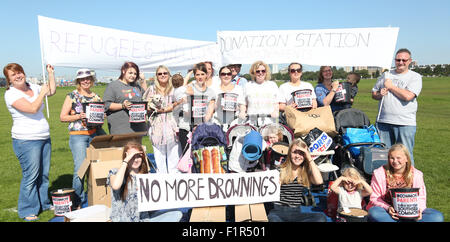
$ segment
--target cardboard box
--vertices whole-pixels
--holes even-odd
[[[251,204],[239,205],[235,205],[235,222],[268,222],[268,220],[263,202],[258,204]]]
[[[87,172],[87,184],[88,204],[89,206],[102,204],[111,207],[111,188],[105,184],[106,182],[109,171],[114,168],[118,168],[121,166],[122,160],[123,147],[130,141],[135,141],[141,144],[142,137],[148,133],[146,132],[139,132],[135,133],[132,133],[116,135],[108,135],[96,136],[91,142],[86,151],[86,158],[78,171],[78,177],[83,178]],[[147,150],[145,146],[143,150]]]
[[[225,222],[226,220],[226,207],[224,206],[216,206],[212,207],[197,207],[192,209],[192,212],[190,218],[190,222]]]

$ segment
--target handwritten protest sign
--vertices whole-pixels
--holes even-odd
[[[87,67],[95,69],[110,70],[118,70],[125,61],[132,61],[138,64],[139,68],[144,71],[153,71],[160,65],[165,65],[174,69],[181,68],[190,68],[196,63],[208,60],[215,62],[218,57],[216,42],[190,40],[145,34],[144,34],[65,21],[41,16],[38,16],[39,30],[42,54],[45,63],[50,63],[55,66],[74,67]]]
[[[309,30],[284,30],[262,31],[218,31],[217,38],[223,63],[235,63],[250,64],[257,60],[263,60],[269,63],[289,63],[294,60],[309,65],[352,66],[369,66],[390,67],[391,65],[397,39],[399,28],[359,28],[337,29]]]
[[[192,207],[213,206],[239,204],[249,204],[273,201],[279,201],[280,195],[279,173],[276,169],[271,171],[246,173],[206,174],[141,174],[137,175],[138,195],[138,211],[147,211],[185,207]]]

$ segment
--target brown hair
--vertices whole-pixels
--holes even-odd
[[[143,146],[135,141],[130,141],[124,146],[122,156],[122,160],[124,160],[125,159],[127,155],[127,151],[131,149],[136,149],[143,153],[142,162],[138,174],[143,174],[148,173],[148,168],[147,163],[148,161]],[[133,160],[129,160],[125,173],[124,177],[124,181],[125,181],[120,189],[120,192],[122,201],[125,201],[128,193],[128,183],[133,181],[132,180],[130,174],[131,167],[133,163]]]
[[[124,74],[129,68],[134,68],[136,72],[136,80],[132,83],[138,83],[135,81],[139,78],[140,74],[139,67],[133,62],[126,62],[122,65],[121,69],[121,73],[119,77],[119,79],[123,80]]]
[[[25,74],[24,70],[22,66],[16,63],[10,63],[6,65],[3,70],[3,73],[6,79],[7,83],[6,90],[9,90],[11,84],[11,80],[10,80],[8,75],[8,71],[11,71],[15,73],[23,73],[25,76]]]
[[[172,84],[174,88],[177,88],[183,85],[184,81],[184,80],[183,76],[177,73],[172,76]]]
[[[331,66],[321,66],[319,70],[318,79],[318,83],[322,83],[324,80],[323,74],[324,70],[324,69],[328,67],[332,70]]]
[[[350,78],[350,82],[352,85],[353,86],[357,85],[359,82],[361,77],[360,74],[359,74],[355,72],[350,72],[347,77]]]

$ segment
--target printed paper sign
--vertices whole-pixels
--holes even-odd
[[[279,201],[280,197],[279,171],[275,170],[270,171],[246,173],[206,174],[159,174],[154,173],[137,175],[138,195],[138,211],[147,211],[185,207],[195,207],[246,204],[260,203],[274,201]]]
[[[201,118],[205,117],[207,108],[207,98],[194,98],[193,101],[192,110],[192,114],[193,118]]]
[[[299,90],[292,93],[294,102],[295,103],[297,104],[297,108],[299,109],[304,108],[312,108],[312,90],[308,89],[302,89],[304,90]]]
[[[132,123],[139,123],[146,122],[146,113],[147,115],[146,104],[144,103],[141,103],[137,104],[131,104],[131,108],[129,110],[129,122]]]
[[[233,112],[237,111],[237,100],[238,94],[232,93],[223,93],[221,101],[221,103],[223,111],[233,111]]]
[[[310,152],[323,152],[327,151],[329,147],[330,147],[333,141],[331,137],[326,134],[326,132],[322,132],[322,133],[314,142],[310,144],[309,149]],[[314,160],[319,156],[311,156]]]
[[[105,106],[104,104],[92,103],[88,103],[86,107],[86,111],[87,123],[98,124],[103,124],[104,122],[104,118]]]

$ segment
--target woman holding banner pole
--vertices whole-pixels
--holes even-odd
[[[77,173],[86,156],[86,149],[94,137],[98,135],[105,134],[101,126],[88,126],[86,120],[86,114],[83,108],[83,103],[97,102],[101,102],[102,100],[100,96],[90,90],[95,81],[95,76],[93,71],[88,69],[78,69],[75,80],[77,88],[71,92],[67,94],[60,113],[60,122],[69,122],[68,128],[69,130],[69,146],[71,150],[74,162],[74,170],[72,183],[72,187],[75,191],[76,197],[74,203],[80,205],[87,201],[87,197],[84,191],[84,178],[80,179]]]
[[[149,132],[149,137],[153,147],[157,169],[159,173],[171,173],[178,172],[177,166],[179,158],[179,154],[178,135],[177,137],[178,129],[177,124],[173,115],[174,90],[169,69],[165,66],[160,65],[156,70],[155,84],[149,87],[144,94],[143,99],[149,102],[158,95],[161,101],[161,106],[156,108],[156,110],[150,110],[151,114],[149,120],[150,125]]]
[[[133,102],[142,102],[143,94],[145,90],[138,84],[137,80],[140,75],[139,68],[134,62],[125,62],[121,68],[121,74],[119,79],[108,84],[103,97],[105,104],[105,108],[107,116],[109,132],[111,134],[122,134],[126,133],[147,131],[147,127],[145,117],[141,115],[145,120],[133,120],[133,116],[131,119],[129,113],[132,106]],[[146,113],[146,110],[142,111]]]
[[[54,68],[50,65],[46,66],[49,82],[45,83],[41,86],[27,82],[25,73],[21,65],[15,63],[11,63],[4,66],[3,73],[6,78],[7,84],[5,95],[5,102],[10,113],[13,119],[13,125],[11,131],[13,150],[20,163],[22,170],[22,177],[18,201],[18,216],[26,221],[33,221],[38,220],[37,213],[51,208],[51,204],[48,196],[49,174],[51,155],[51,142],[49,125],[43,114],[44,104],[43,104],[45,97],[54,95],[56,91],[56,87],[54,73]]]

